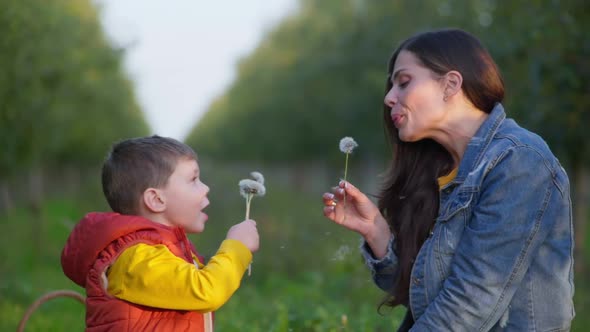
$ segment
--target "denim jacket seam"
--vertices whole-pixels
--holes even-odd
[[[435,230],[432,236],[433,248],[433,253],[435,256],[436,267],[440,275],[443,276],[442,265],[441,267],[440,257],[442,253],[441,248],[440,238],[441,238],[440,232],[442,232],[442,228],[441,230],[442,225],[438,225],[439,230]]]
[[[462,193],[469,194],[469,199],[465,199],[459,200],[459,204],[455,205],[453,210],[451,211],[452,206],[446,206],[448,201],[447,199],[443,204],[439,205],[442,207],[444,206],[447,208],[443,211],[439,207],[439,214],[436,219],[436,223],[445,223],[462,211],[469,209],[473,200],[475,194],[479,192],[479,188],[473,187],[469,187],[474,189],[468,190],[460,191],[456,194],[458,195]]]
[[[534,152],[540,156],[543,161],[544,165],[551,174],[553,179],[555,179],[559,170],[559,169],[552,165],[550,161],[545,156],[545,154],[533,145],[528,144],[524,143],[517,139],[513,135],[505,134],[497,134],[495,138],[502,139],[506,139],[512,142],[512,146],[503,152],[507,152],[509,150],[514,150],[520,148],[528,149]]]
[[[505,115],[503,116],[499,116],[496,120],[490,127],[488,133],[484,136],[484,140],[477,152],[476,160],[475,158],[473,165],[479,165],[486,152],[488,147],[495,138],[498,137],[498,130],[501,126],[505,119]]]
[[[529,298],[527,302],[529,302],[529,308],[530,312],[529,313],[530,317],[530,321],[533,326],[532,325],[532,330],[535,331],[536,329],[534,317],[534,310],[533,291],[533,283],[531,283],[531,287],[529,289]]]
[[[518,273],[529,250],[530,246],[534,241],[539,231],[542,218],[546,210],[551,194],[551,189],[547,188],[542,206],[535,217],[533,230],[527,239],[524,247],[520,253],[517,261],[514,267],[511,272],[509,280],[503,288],[499,298],[492,312],[489,316],[480,327],[478,331],[484,331],[486,327],[490,322],[491,318],[498,312],[500,303],[505,299],[507,289],[511,287],[512,284],[515,277]]]
[[[504,159],[507,154],[516,150],[525,149],[533,152],[539,156],[543,160],[543,164],[547,170],[551,175],[551,179],[556,185],[562,193],[561,188],[557,184],[555,180],[557,175],[557,171],[555,169],[544,156],[544,154],[533,146],[525,144],[511,140],[514,144],[508,147],[494,157],[494,159],[490,162],[486,168],[485,175],[481,178],[483,179],[500,161]]]
[[[562,188],[562,186],[560,182],[558,180],[558,172],[559,174],[561,170],[559,169],[560,168],[556,169],[552,177],[552,181],[555,186],[558,190],[562,198],[566,195],[567,195],[566,190],[565,188]]]

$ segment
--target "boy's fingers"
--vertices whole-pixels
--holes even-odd
[[[252,219],[246,219],[245,222],[249,222],[253,224],[255,226],[257,225],[256,221]]]

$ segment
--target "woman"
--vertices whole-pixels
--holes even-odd
[[[377,206],[351,184],[343,181],[332,192],[323,194],[324,216],[364,237],[362,253],[377,285],[390,294],[384,303],[391,306],[404,305],[409,309],[399,330],[426,331],[568,331],[573,317],[573,234],[568,177],[558,161],[540,137],[518,126],[513,120],[506,118],[502,103],[505,89],[498,68],[488,52],[475,37],[461,30],[442,30],[419,34],[404,41],[394,53],[389,63],[384,112],[385,124],[393,146],[393,158]],[[337,204],[342,199],[346,190],[346,204]]]

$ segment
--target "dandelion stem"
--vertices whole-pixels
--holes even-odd
[[[246,214],[245,219],[249,219],[250,208],[250,204],[253,196],[253,194],[248,194],[248,196],[246,200]]]
[[[347,168],[349,153],[346,153],[345,168],[344,176],[344,180],[346,181],[347,173]]]
[[[347,170],[349,155],[349,153],[346,153],[345,167],[344,176],[344,180],[346,183],[347,179]],[[344,190],[343,205],[344,209],[346,206],[346,190]]]
[[[246,220],[249,219],[250,208],[250,204],[253,197],[253,194],[248,194],[248,196],[246,199],[246,214],[245,218]],[[248,277],[249,275],[250,277],[252,268],[251,267],[251,262],[248,267]]]

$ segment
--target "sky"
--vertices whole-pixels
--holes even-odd
[[[280,20],[297,9],[297,0],[176,0],[172,1],[156,0],[94,0],[99,7],[101,20],[107,36],[115,46],[126,48],[124,67],[134,85],[137,99],[154,134],[171,137],[181,140],[185,138],[194,125],[207,109],[213,99],[222,94],[234,80],[238,60],[252,52],[267,32],[277,25]]]

